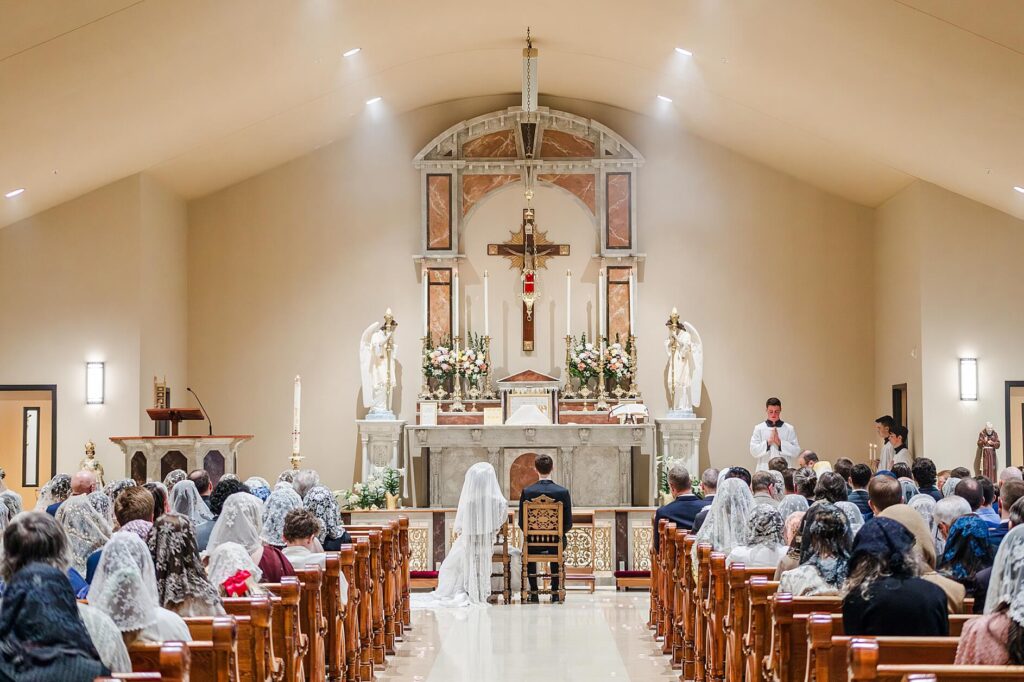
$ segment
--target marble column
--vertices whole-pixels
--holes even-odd
[[[701,418],[664,418],[655,420],[658,434],[657,442],[659,462],[680,461],[690,474],[694,481],[699,480],[699,450],[703,424],[705,420]],[[652,499],[657,500],[657,486],[661,464],[652,479]]]
[[[619,503],[624,506],[632,505],[632,446],[618,446],[619,472],[620,483],[619,490]]]

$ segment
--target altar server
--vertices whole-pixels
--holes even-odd
[[[771,458],[777,456],[784,456],[791,465],[801,451],[794,426],[781,420],[782,404],[778,398],[772,397],[766,401],[766,421],[757,424],[754,428],[750,442],[750,453],[757,461],[756,471],[768,470],[768,463]]]

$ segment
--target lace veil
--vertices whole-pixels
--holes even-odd
[[[113,506],[109,497],[101,491],[95,491],[87,495],[89,501],[92,506],[99,514],[104,517],[113,529],[115,524],[115,518],[113,512]]]
[[[187,479],[187,473],[181,469],[174,469],[165,476],[163,483],[169,492],[178,483],[186,479]]]
[[[273,491],[265,502],[263,514],[263,530],[261,534],[262,539],[269,544],[281,547],[286,544],[283,536],[284,518],[290,510],[303,508],[303,501],[290,485]]]
[[[70,486],[71,482],[71,477],[67,474],[57,474],[40,489],[39,496],[36,504],[34,510],[39,511],[43,511],[51,505],[66,500],[70,495],[71,490]]]
[[[711,544],[715,551],[728,554],[736,547],[747,544],[749,530],[744,520],[749,518],[750,512],[755,505],[751,491],[744,481],[738,478],[731,478],[720,482],[705,521],[698,532],[694,546],[694,557],[698,545],[704,543]]]
[[[69,498],[58,508],[55,518],[64,530],[69,542],[72,565],[80,574],[86,571],[86,561],[91,553],[105,544],[111,536],[112,529],[106,518],[93,507],[88,495],[76,495]]]
[[[154,566],[148,546],[136,534],[125,532],[116,532],[104,548],[95,576],[89,590],[89,601],[109,616],[122,632],[140,630],[156,622],[159,602]]]
[[[240,570],[245,570],[250,573],[254,582],[258,584],[262,576],[262,571],[253,561],[250,555],[244,547],[234,542],[224,542],[210,553],[209,564],[207,569],[209,581],[218,592],[224,581],[233,576]]]
[[[191,597],[209,604],[221,603],[219,593],[210,582],[199,558],[195,534],[192,525],[185,516],[171,513],[161,516],[155,523],[148,541],[149,550],[155,559],[155,572],[160,603],[166,608],[173,604],[181,604]]]
[[[342,537],[345,531],[340,522],[340,512],[336,501],[332,493],[325,487],[318,485],[310,489],[306,494],[304,501],[305,508],[313,512],[321,522],[321,529],[317,539],[322,543],[328,539],[336,539]]]
[[[784,521],[794,512],[806,512],[809,507],[807,500],[801,495],[793,494],[789,494],[784,496],[779,505],[778,509]]]
[[[194,482],[186,479],[178,482],[170,491],[170,503],[171,511],[182,515],[188,518],[197,526],[213,518],[213,515],[201,497]]]
[[[261,534],[263,527],[262,517],[263,504],[258,498],[247,492],[239,492],[231,495],[226,499],[221,512],[211,532],[206,552],[210,556],[218,546],[227,542],[232,542],[243,546],[250,554],[254,554],[262,548]]]
[[[493,466],[485,461],[472,465],[467,472],[460,497],[454,526],[455,530],[470,536],[492,536],[507,520],[508,504],[501,491]]]
[[[1006,607],[1009,618],[1020,626],[1024,626],[1024,526],[1019,526],[1012,529],[1002,540],[993,565],[984,611],[985,614],[990,614]]]

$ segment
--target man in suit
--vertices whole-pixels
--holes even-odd
[[[873,512],[869,504],[869,499],[867,487],[872,477],[870,466],[860,463],[852,467],[848,480],[849,485],[852,487],[852,491],[848,493],[848,500],[857,506],[861,512],[865,522],[873,517]]]
[[[996,551],[1010,529],[1010,509],[1017,500],[1024,496],[1024,481],[1011,480],[1003,483],[999,490],[1000,514],[1001,520],[1000,525],[989,527],[989,542]]]
[[[671,493],[675,499],[657,510],[654,521],[654,544],[656,552],[659,547],[659,537],[657,530],[661,519],[667,519],[670,523],[675,523],[678,529],[691,530],[698,513],[704,508],[711,504],[709,500],[700,498],[693,494],[691,478],[687,469],[680,463],[675,463],[668,472],[668,482]]]
[[[701,487],[703,491],[705,505],[703,509],[699,510],[693,522],[692,531],[695,533],[699,531],[709,511],[717,489],[717,481],[720,473],[718,469],[712,468],[708,468],[701,474]]]
[[[572,505],[569,491],[565,488],[554,483],[551,479],[551,475],[553,468],[553,460],[549,455],[541,454],[535,458],[534,466],[540,477],[539,481],[523,490],[520,497],[519,520],[520,527],[524,528],[524,504],[541,496],[545,496],[562,503],[563,533],[562,543],[564,548],[566,542],[565,535],[572,527]],[[551,589],[557,593],[552,595],[552,604],[560,601],[558,594],[559,584],[558,576],[559,567],[556,562],[551,562],[551,572],[553,576],[551,582]],[[531,590],[537,590],[536,563],[531,562],[527,564],[528,578]],[[529,603],[539,603],[537,595],[530,595]]]

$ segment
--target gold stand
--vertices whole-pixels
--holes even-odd
[[[629,338],[630,350],[631,372],[630,383],[627,394],[627,398],[634,399],[640,400],[641,396],[640,391],[636,382],[637,372],[637,348],[635,335],[630,334]]]
[[[490,350],[490,335],[483,337],[485,353],[485,361],[488,367],[485,378],[484,391],[482,396],[484,400],[494,399],[496,396],[492,383],[492,362]]]
[[[572,376],[570,371],[571,361],[571,352],[572,336],[567,334],[565,338],[566,344],[566,348],[565,365],[566,369],[564,386],[562,390],[562,396],[567,399],[571,399],[575,398],[575,394],[572,388]]]
[[[305,458],[295,451],[290,457],[291,469],[294,471],[298,471],[300,468],[300,462]]]
[[[422,378],[422,382],[418,398],[420,400],[429,400],[433,397],[429,385],[429,380],[427,376],[426,371],[421,368]],[[425,364],[429,340],[429,336],[421,337],[421,362]]]
[[[600,358],[598,379],[599,383],[598,400],[594,408],[599,411],[606,411],[611,407],[607,401],[608,395],[606,388],[605,365],[605,353],[606,347],[603,339],[599,347]]]
[[[465,407],[462,401],[461,379],[458,370],[457,365],[459,354],[459,339],[456,337],[453,341],[453,346],[452,350],[456,364],[456,370],[453,379],[453,383],[452,404],[450,408],[451,412],[465,412]]]

